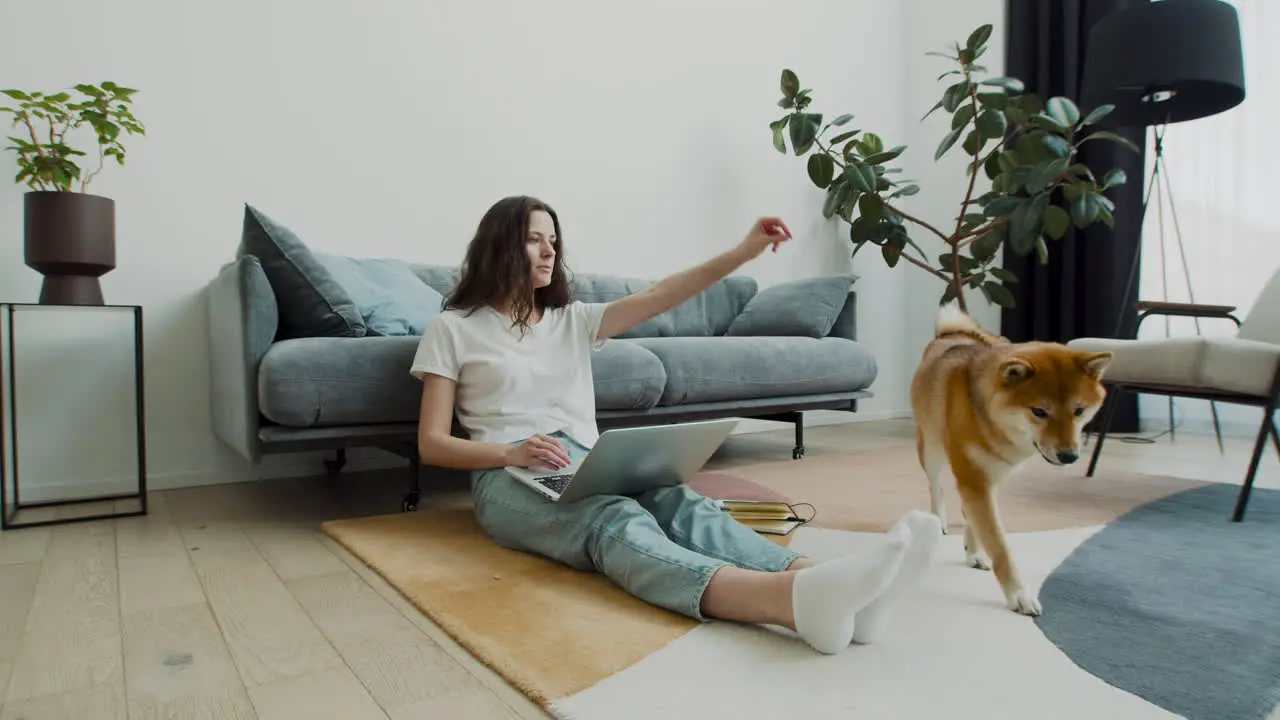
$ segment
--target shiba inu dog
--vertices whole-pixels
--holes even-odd
[[[937,318],[934,338],[927,346],[912,381],[911,398],[917,429],[917,455],[929,482],[932,509],[946,529],[946,509],[940,473],[949,464],[956,479],[965,525],[966,564],[979,569],[992,570],[1006,597],[1008,608],[1033,617],[1043,612],[1039,601],[1024,587],[1008,547],[996,506],[997,488],[1019,465],[1038,455],[1053,466],[1074,463],[1080,455],[1082,429],[1099,410],[1107,394],[1100,381],[1113,356],[1108,352],[1081,352],[1057,343],[1012,343],[1007,339],[987,332],[953,304],[942,307]]]

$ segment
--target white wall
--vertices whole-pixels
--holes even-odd
[[[933,159],[937,146],[950,128],[950,116],[940,110],[921,120],[956,77],[937,79],[943,72],[955,69],[952,61],[925,54],[932,51],[950,52],[957,41],[963,46],[970,32],[986,22],[994,25],[987,52],[977,61],[987,69],[990,78],[1004,74],[1005,1],[1001,0],[966,0],[962,2],[944,2],[937,0],[912,0],[904,3],[903,64],[907,93],[903,144],[910,148],[904,155],[904,176],[918,179],[922,192],[908,198],[903,209],[947,233],[953,228],[968,186],[967,164],[970,157],[957,145],[938,161]],[[906,309],[901,337],[907,382],[932,334],[940,296],[945,288],[942,281],[915,267],[904,268]],[[991,332],[1000,332],[1001,312],[979,293],[968,292],[965,296],[971,315]],[[946,250],[944,242],[926,231],[911,234],[933,259]],[[980,171],[972,197],[978,196],[990,189],[990,181]]]
[[[762,0],[693,4],[665,0],[630,4],[567,2],[413,3],[395,0],[339,5],[272,0],[193,4],[142,0],[75,2],[17,4],[6,17],[6,28],[57,27],[58,53],[36,32],[0,30],[0,62],[7,87],[52,89],[108,79],[140,89],[135,110],[150,130],[147,138],[129,138],[129,165],[106,170],[90,189],[117,199],[119,268],[102,280],[109,302],[142,304],[146,310],[149,469],[153,486],[239,480],[257,473],[315,472],[315,458],[277,458],[253,471],[210,433],[203,287],[235,251],[245,201],[284,222],[320,251],[456,263],[479,216],[492,201],[510,192],[542,195],[560,209],[575,270],[661,277],[731,246],[759,213],[781,213],[797,240],[781,255],[769,254],[743,269],[763,284],[847,268],[844,228],[820,219],[821,194],[806,178],[802,160],[772,150],[767,124],[782,112],[776,106],[780,68],[794,68],[823,108],[857,113],[858,125],[912,145],[910,170],[926,188],[911,206],[934,220],[948,215],[961,177],[949,164],[931,167],[937,127],[916,122],[936,97],[935,69],[922,52],[963,36],[981,20],[1001,21],[999,2],[961,12],[942,0],[904,2],[802,0],[788,9]],[[61,315],[57,322],[21,325],[20,432],[24,479],[51,488],[124,479],[132,472],[128,335],[122,330],[102,330],[85,316]],[[870,253],[860,260],[860,336],[877,355],[883,372],[862,416],[881,417],[905,411],[910,370],[929,333],[936,287],[915,268],[888,269]],[[0,186],[0,294],[6,300],[34,300],[40,278],[21,263],[22,188],[7,183]]]

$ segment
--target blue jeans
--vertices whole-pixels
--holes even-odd
[[[766,539],[731,518],[713,502],[683,485],[646,492],[637,496],[597,495],[566,503],[555,503],[522,484],[502,468],[473,472],[472,485],[476,517],[487,535],[503,547],[540,555],[583,571],[599,571],[627,592],[651,604],[703,621],[701,598],[713,575],[725,565],[766,572],[784,571],[800,555]],[[555,434],[576,461],[587,450],[560,433]]]

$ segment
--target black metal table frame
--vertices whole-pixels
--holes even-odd
[[[4,312],[2,338],[5,346],[0,348],[0,378],[7,372],[8,395],[5,391],[5,382],[0,380],[0,531],[5,530],[147,515],[147,490],[143,326],[142,307],[135,305],[104,305],[87,306],[0,302],[0,309]],[[18,434],[15,312],[18,308],[73,310],[77,309],[110,310],[129,310],[134,318],[134,345],[137,464],[137,492],[27,503],[21,503]],[[42,508],[86,504],[122,500],[139,500],[138,510],[98,513],[15,523],[18,512]],[[12,451],[13,478],[13,499],[9,498],[9,455]]]

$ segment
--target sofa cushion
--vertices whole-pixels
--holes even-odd
[[[296,235],[258,210],[246,204],[241,239],[236,258],[251,255],[257,257],[276,297],[279,310],[279,335],[281,339],[305,337],[363,337],[366,333],[366,326],[350,295]]]
[[[423,335],[431,319],[439,314],[444,299],[441,293],[421,279],[404,261],[393,259],[344,257],[318,252],[314,255],[351,297],[366,326],[368,335]]]
[[[408,371],[421,338],[410,336],[368,337],[362,338],[300,338],[277,342],[268,350],[260,365],[258,390],[260,411],[270,421],[293,427],[318,427],[361,423],[416,422],[419,416],[422,386]],[[660,360],[644,348],[613,340],[591,355],[597,406],[601,410],[649,409],[656,404],[662,393],[666,377]]]
[[[847,274],[798,279],[769,287],[754,295],[724,333],[730,336],[788,336],[821,338],[829,334],[846,302],[849,291],[856,277]]]
[[[419,414],[422,384],[407,372],[421,338],[410,336],[370,337],[360,338],[300,338],[276,342],[264,356],[259,371],[259,404],[262,414],[273,422],[294,427],[314,427],[349,424],[416,421]]]
[[[690,403],[857,391],[870,386],[879,371],[874,356],[858,342],[841,338],[775,337],[737,337],[703,338],[674,337],[630,340],[654,353],[662,362],[667,374],[667,385],[658,404],[664,406]]]
[[[456,266],[442,265],[434,265],[415,263],[410,263],[409,267],[420,279],[438,292],[447,297],[456,286],[460,276],[460,268]]]
[[[597,410],[639,410],[652,408],[659,400],[664,390],[667,380],[665,369],[656,355],[641,346],[625,340],[612,340],[604,343],[600,350],[590,353]]]
[[[723,279],[684,303],[641,324],[617,336],[621,338],[670,337],[705,337],[722,335],[755,294],[758,286],[754,279],[746,276],[734,276]],[[588,302],[608,302],[626,297],[655,285],[654,281],[606,275],[582,275],[575,278],[572,288],[575,298]]]

